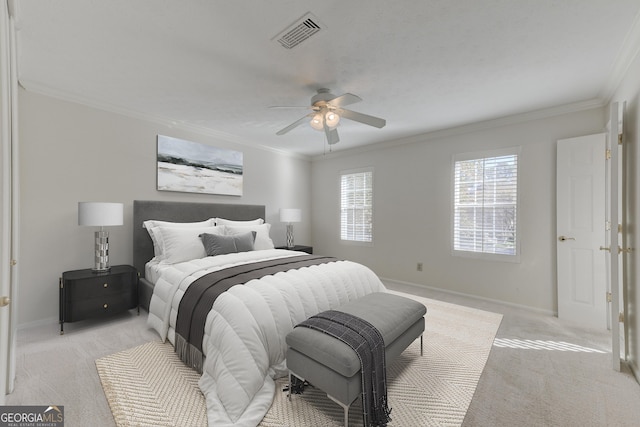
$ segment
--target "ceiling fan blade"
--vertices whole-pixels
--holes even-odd
[[[273,106],[268,106],[269,109],[308,109],[311,107],[309,106],[292,106],[280,105],[277,105]]]
[[[386,124],[386,120],[376,117],[357,112],[350,110],[344,109],[340,109],[336,111],[341,117],[355,121],[372,126],[379,128],[383,128]]]
[[[325,123],[324,128],[324,129],[328,144],[331,145],[335,144],[339,142],[339,138],[338,133],[336,128],[332,129],[330,129]]]
[[[311,113],[304,116],[298,120],[294,122],[288,126],[277,132],[276,135],[283,135],[290,131],[296,127],[301,125],[307,121],[307,118],[313,116],[314,113]]]
[[[340,107],[356,103],[363,100],[359,97],[350,93],[346,93],[342,95],[328,101],[328,103],[335,107]]]

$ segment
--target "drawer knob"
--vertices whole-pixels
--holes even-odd
[[[104,283],[103,287],[106,288],[108,287],[108,284],[106,283]]]
[[[103,306],[106,310],[108,308],[108,304],[105,303]]]

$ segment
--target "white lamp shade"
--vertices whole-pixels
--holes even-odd
[[[284,222],[288,223],[299,222],[301,221],[301,210],[299,209],[280,209],[280,222]]]
[[[316,113],[312,119],[311,118],[310,124],[312,128],[319,131],[324,129],[324,126],[323,117],[321,113]]]
[[[327,112],[327,113],[325,117],[326,119],[326,123],[329,128],[335,128],[338,124],[340,120],[340,116],[336,113],[332,111]]]
[[[78,202],[78,225],[85,226],[110,226],[123,225],[123,203],[92,202]]]

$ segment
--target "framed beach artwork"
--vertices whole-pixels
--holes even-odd
[[[240,196],[243,190],[243,152],[218,148],[208,145],[166,136],[158,135],[157,140],[157,189],[163,191],[171,191]]]

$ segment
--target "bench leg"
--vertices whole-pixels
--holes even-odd
[[[343,408],[344,414],[344,427],[348,427],[348,417],[350,405],[346,405],[327,394],[327,397],[334,402],[338,404]],[[293,382],[292,377],[294,376],[303,382],[305,380],[295,374],[289,369],[289,373],[288,377],[289,381],[288,388],[288,400],[291,401],[292,390],[292,386]]]
[[[421,335],[420,338],[420,344],[421,356],[423,356],[423,335]]]
[[[297,375],[290,370],[289,369],[289,373],[288,380],[289,378],[288,389],[288,399],[291,400],[292,390],[293,382],[293,378],[294,376],[300,380],[303,384],[305,381],[305,379]]]
[[[344,427],[348,427],[348,417],[350,405],[345,405],[331,396],[327,394],[327,397],[342,407],[344,411]]]

